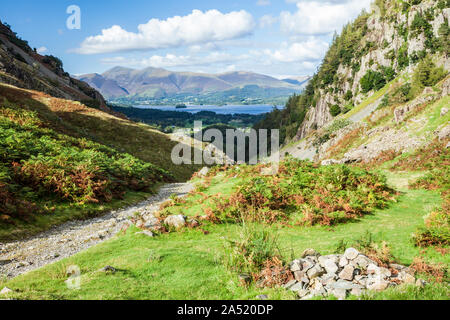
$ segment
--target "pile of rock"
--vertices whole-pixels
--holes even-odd
[[[384,267],[379,266],[376,262],[370,259],[353,248],[349,248],[342,254],[337,254],[322,256],[312,249],[308,249],[303,253],[302,258],[293,261],[290,265],[290,269],[295,278],[283,286],[287,289],[296,292],[301,299],[309,299],[316,296],[322,296],[333,295],[339,299],[344,299],[350,294],[359,296],[366,290],[382,291],[389,287],[398,285],[403,283],[424,285],[422,279],[417,282],[414,276],[414,271],[407,267],[395,264],[389,265],[389,269]]]

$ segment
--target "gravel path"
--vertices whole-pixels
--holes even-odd
[[[184,196],[192,190],[193,186],[189,183],[180,183],[178,184],[169,184],[162,187],[157,194],[138,204],[124,209],[113,211],[99,217],[83,221],[74,221],[55,227],[50,230],[27,239],[8,243],[0,243],[0,276],[5,276],[11,278],[30,271],[71,256],[77,253],[109,239],[119,232],[128,222],[130,217],[137,212],[144,214],[152,213],[159,209],[160,204],[166,201],[173,194],[180,196]]]

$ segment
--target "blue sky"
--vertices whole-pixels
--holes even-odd
[[[327,49],[335,30],[340,31],[345,23],[355,18],[363,8],[369,10],[371,0],[288,0],[192,1],[168,0],[160,1],[138,0],[80,1],[16,0],[2,3],[0,10],[0,21],[9,23],[17,33],[44,54],[51,54],[62,58],[66,71],[74,74],[101,73],[117,65],[134,68],[159,67],[175,71],[186,71],[216,73],[241,70],[257,72],[279,77],[311,75],[315,71]],[[77,5],[81,11],[81,30],[69,30],[65,22],[70,16],[65,12],[70,5]]]

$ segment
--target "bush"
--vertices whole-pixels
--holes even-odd
[[[416,246],[422,247],[433,246],[446,246],[450,245],[450,215],[448,211],[450,206],[447,204],[447,211],[441,208],[430,213],[425,219],[425,225],[419,228],[413,236],[413,240]]]
[[[330,107],[330,112],[333,117],[335,117],[341,113],[341,107],[340,109],[339,105],[334,105]]]
[[[414,73],[413,78],[413,86],[414,84],[421,88],[426,87],[431,87],[435,85],[447,75],[447,73],[443,67],[438,68],[430,57],[427,57],[419,63]]]
[[[358,168],[348,167],[344,165],[328,166],[317,166],[309,162],[291,159],[280,163],[278,174],[271,176],[261,176],[261,170],[264,165],[250,167],[246,165],[239,170],[230,168],[227,175],[231,177],[237,174],[244,179],[237,190],[231,197],[217,199],[213,212],[222,221],[248,221],[270,223],[290,221],[291,216],[297,217],[301,220],[295,222],[306,225],[332,225],[348,221],[361,216],[377,208],[381,208],[387,205],[394,195],[392,190],[387,187],[385,179],[377,175]]]
[[[227,240],[225,247],[224,265],[231,271],[241,273],[258,274],[267,262],[275,258],[281,259],[281,256],[277,237],[273,235],[271,230],[266,228],[261,228],[256,226],[244,224],[242,227],[240,234],[240,238],[236,240]]]
[[[367,72],[361,80],[360,82],[363,94],[373,90],[379,90],[385,86],[386,84],[386,80],[384,76],[381,72],[377,72],[372,70],[368,70]]]

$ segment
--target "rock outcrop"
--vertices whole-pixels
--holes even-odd
[[[58,58],[51,56],[42,56],[30,47],[27,42],[21,39],[13,32],[9,26],[5,25],[0,22],[0,82],[13,85],[22,88],[40,91],[48,94],[54,97],[83,102],[90,107],[94,107],[108,112],[112,111],[107,106],[105,100],[101,94],[87,84],[70,76],[63,68],[62,63]]]

